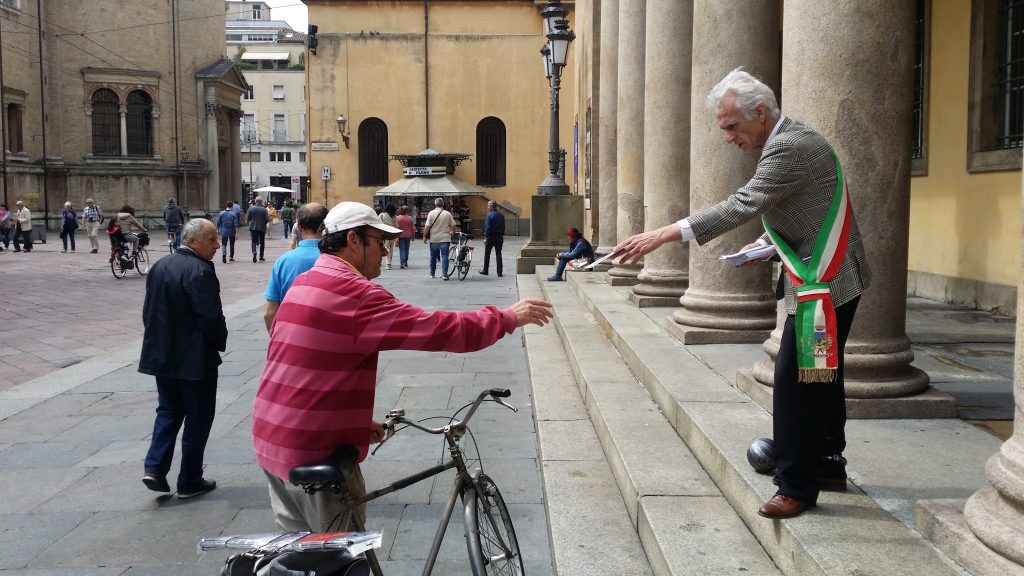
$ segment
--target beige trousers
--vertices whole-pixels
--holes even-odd
[[[305,493],[303,489],[264,471],[268,479],[271,504],[277,528],[284,532],[303,531],[321,532],[330,531],[345,531],[354,530],[353,514],[358,517],[361,525],[365,526],[366,515],[365,504],[358,506],[353,512],[345,508],[339,495],[326,491],[321,491],[311,495]],[[365,483],[358,463],[348,479],[348,488],[353,497],[362,497],[365,493]]]

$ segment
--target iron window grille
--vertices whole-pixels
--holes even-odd
[[[109,89],[99,89],[92,95],[92,134],[93,154],[97,156],[117,156],[121,154],[120,143],[120,124],[119,103],[117,95]]]
[[[915,53],[914,70],[913,113],[912,128],[913,132],[912,153],[912,159],[919,159],[923,157],[924,147],[924,136],[925,78],[926,70],[925,66],[926,34],[926,0],[916,0],[915,32]]]
[[[1024,143],[1024,0],[1003,0],[1000,10],[1001,22],[1001,48],[998,53],[1000,61],[996,63],[996,106],[1002,110],[1001,119],[997,124],[996,149],[1020,148]]]
[[[137,90],[127,94],[127,143],[129,156],[144,157],[153,157],[153,119],[152,114],[153,110],[152,99],[145,91]]]

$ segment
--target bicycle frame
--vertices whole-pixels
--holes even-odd
[[[450,491],[422,573],[423,576],[430,576],[436,562],[449,523],[459,497],[470,488],[477,492],[476,497],[486,503],[486,495],[480,490],[474,474],[470,474],[466,466],[459,440],[467,429],[466,424],[474,414],[486,392],[484,392],[462,420],[439,428],[430,428],[404,419],[404,410],[393,411],[388,415],[388,420],[392,427],[396,423],[406,424],[425,432],[444,435],[451,457],[448,461],[399,480],[354,499],[346,490],[346,507],[352,512],[358,506],[442,473],[454,468],[458,471]],[[375,576],[383,576],[379,563],[373,550],[366,552],[366,557]],[[353,523],[357,531],[365,531],[366,527],[353,515]],[[500,541],[502,548],[509,554],[508,542]]]

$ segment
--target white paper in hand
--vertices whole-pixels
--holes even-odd
[[[776,246],[769,244],[754,247],[748,250],[742,250],[737,253],[719,256],[719,260],[727,260],[735,266],[739,266],[748,262],[765,260],[772,257],[776,254]]]
[[[613,252],[601,257],[597,259],[593,262],[584,267],[585,270],[590,270],[601,263],[611,258],[618,256],[622,251],[618,252]]]

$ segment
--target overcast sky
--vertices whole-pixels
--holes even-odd
[[[272,8],[271,13],[274,20],[285,20],[295,30],[304,33],[307,31],[308,16],[307,11],[307,7],[299,0],[263,0]]]

